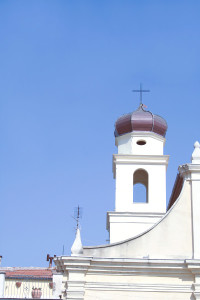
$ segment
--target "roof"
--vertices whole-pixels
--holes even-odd
[[[117,119],[116,123],[115,124],[115,135],[116,137],[133,131],[142,131],[153,132],[165,137],[165,136],[167,129],[167,122],[161,117],[150,112],[151,111],[146,111],[143,106],[143,104],[141,104],[137,110],[131,113],[124,115]]]
[[[17,268],[1,268],[1,271],[4,271],[5,273],[6,278],[18,278],[35,279],[52,279],[53,274],[53,270],[55,270],[55,268],[52,269],[48,268],[21,268],[15,267]]]
[[[169,202],[167,209],[167,211],[169,210],[176,201],[178,198],[181,192],[183,185],[183,179],[180,175],[180,173],[178,173],[175,181],[171,196]]]

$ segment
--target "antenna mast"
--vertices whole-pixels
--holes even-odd
[[[75,208],[74,213],[74,218],[76,222],[76,231],[79,227],[80,218],[82,217],[82,208],[78,205],[79,206]]]

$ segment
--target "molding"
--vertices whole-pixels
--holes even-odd
[[[196,271],[200,276],[200,260],[180,259],[136,259],[104,258],[82,257],[76,257],[63,256],[54,258],[56,266],[59,260],[64,269],[68,279],[66,281],[66,299],[82,300],[84,299],[85,291],[89,290],[98,291],[146,292],[175,293],[185,293],[192,294],[197,300],[199,293],[199,284],[195,281],[194,283],[194,277],[197,277],[193,275]],[[117,282],[120,276],[142,276],[152,278],[152,283],[134,282]],[[155,283],[157,277],[167,277],[168,279],[176,277],[183,278],[179,283]],[[112,282],[104,281],[105,279],[99,276],[112,276]],[[87,275],[97,276],[98,281],[91,277],[87,279]],[[187,280],[186,284],[183,282],[185,277]]]
[[[192,293],[195,300],[196,298],[196,300],[200,299],[200,260],[198,259],[193,259],[191,260],[186,260],[186,264],[188,268],[191,272],[191,273],[195,275],[195,281],[193,285],[192,284],[193,289],[193,293]]]
[[[113,212],[107,212],[106,224],[106,228],[109,232],[110,228],[110,223],[141,223],[148,224],[146,223],[153,225],[161,219],[166,213],[162,213],[136,212],[124,212],[120,211],[120,212],[115,211]],[[122,217],[123,217],[123,221],[120,221]],[[143,221],[140,220],[141,217]],[[125,217],[125,221],[124,219]],[[112,218],[112,222],[111,220]]]
[[[188,272],[188,269],[191,269],[191,266],[200,268],[200,260],[180,259],[143,259],[121,258],[99,258],[79,256],[80,257],[62,256],[57,256],[54,261],[57,266],[57,261],[61,261],[66,270],[70,269],[75,271],[80,270],[87,270],[96,266],[101,268],[105,266],[113,268],[119,267],[120,268],[129,269],[127,270],[146,269],[153,270],[153,269],[161,271],[162,268],[165,273],[165,270],[177,270],[179,273],[181,269],[182,270]],[[83,247],[86,248],[92,248],[90,247]]]
[[[123,283],[115,282],[117,283],[110,282],[112,283],[104,282],[90,282],[86,283],[85,288],[88,290],[95,290],[112,291],[116,291],[137,292],[164,292],[191,293],[192,291],[192,286],[189,284],[182,284],[184,285],[178,284],[150,284],[130,283]]]
[[[113,211],[115,212],[110,211],[112,212],[107,212],[107,216],[118,217],[122,217],[120,216],[127,217],[147,217],[151,218],[160,217],[164,216],[166,213],[162,213],[146,212],[128,212],[124,211],[126,212],[119,211],[121,212]]]
[[[123,164],[134,164],[138,163],[153,164],[168,164],[169,159],[169,155],[142,155],[124,154],[113,154],[113,161],[114,163]],[[200,165],[199,166],[200,168]]]
[[[164,146],[165,144],[166,139],[162,136],[156,133],[147,131],[133,131],[128,133],[115,137],[115,145],[118,146],[118,141],[119,139],[123,139],[129,137],[151,137],[162,142],[163,142]]]
[[[185,261],[188,269],[194,274],[197,275],[195,274],[199,274],[200,276],[200,260],[198,259],[193,259],[189,260],[191,259],[186,259]]]
[[[66,299],[83,300],[84,300],[85,288],[85,281],[72,281],[68,280],[67,282],[66,295]]]
[[[182,176],[192,173],[200,173],[200,164],[183,164],[185,165],[180,165],[178,169],[181,175]]]
[[[170,155],[141,155],[123,154],[113,154],[113,171],[114,179],[116,176],[116,165],[127,165],[125,164],[132,165],[137,165],[137,164],[141,166],[144,165],[165,165],[166,167],[168,166],[169,156]]]
[[[124,275],[140,275],[142,274],[148,276],[159,276],[164,275],[168,277],[173,276],[197,274],[200,275],[200,264],[194,260],[186,259],[151,259],[145,258],[141,259],[115,258],[104,258],[82,257],[75,257],[61,256],[56,259],[61,260],[65,270],[65,274],[72,275],[74,279],[76,274],[76,280],[73,280],[68,277],[70,283],[74,282],[80,285],[81,287],[85,279],[83,279],[86,274],[103,275],[115,275],[119,276]],[[88,262],[87,266],[82,266],[83,260]],[[57,262],[54,263],[57,265]]]

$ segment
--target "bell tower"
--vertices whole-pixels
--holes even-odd
[[[140,104],[139,108],[133,112],[122,116],[115,122],[115,143],[119,152],[113,155],[113,175],[116,181],[115,200],[115,212],[107,212],[107,228],[109,232],[111,243],[127,239],[135,236],[145,231],[151,227],[162,218],[166,211],[166,172],[169,156],[163,154],[167,124],[165,120],[159,116],[152,113],[144,109],[143,104]]]

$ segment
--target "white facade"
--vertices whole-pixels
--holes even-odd
[[[192,226],[193,230],[192,234],[193,238],[193,258],[196,259],[200,259],[200,243],[199,239],[200,235],[200,145],[197,141],[194,145],[195,150],[194,151],[192,155],[192,162],[191,164],[187,164],[179,167],[179,171],[183,178],[184,177],[189,183],[190,181],[191,188],[192,206],[191,210],[192,218]]]
[[[54,259],[58,272],[63,272],[63,298],[70,300],[128,300],[132,299],[149,300],[195,300],[200,299],[200,144],[196,141],[191,163],[180,166],[170,201],[169,208],[166,214],[166,171],[169,157],[163,153],[167,124],[163,119],[144,110],[142,104],[136,112],[119,118],[116,124],[116,135],[122,134],[116,137],[116,145],[119,152],[113,156],[113,173],[116,181],[115,202],[115,211],[107,213],[107,228],[110,234],[110,244],[91,247],[83,247],[81,242],[79,229],[72,249],[72,255],[58,257]],[[146,189],[142,196],[144,201],[137,201],[134,191],[136,184],[142,184]],[[135,131],[140,128],[150,131]],[[162,134],[153,133],[153,128]],[[153,127],[155,122],[157,127]]]
[[[151,227],[157,222],[159,221],[166,211],[166,172],[169,156],[163,154],[163,149],[165,142],[165,138],[153,132],[132,132],[116,137],[116,145],[118,148],[118,154],[113,155],[113,174],[116,181],[115,208],[115,212],[108,212],[107,221],[107,228],[109,232],[111,243],[123,240],[137,235]],[[141,203],[134,199],[134,185],[138,183],[143,184],[146,188],[146,203]]]

